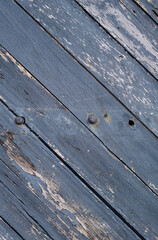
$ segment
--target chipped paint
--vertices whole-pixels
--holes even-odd
[[[8,131],[4,131],[4,132],[0,134],[0,141],[5,148],[6,150],[6,152],[9,158],[13,161],[27,173],[33,175],[36,170],[36,169],[33,163],[28,159],[30,158],[25,157],[21,151],[20,151],[19,147],[15,144],[14,139],[14,135],[13,133]]]
[[[0,56],[7,62],[9,62],[7,58],[3,52],[1,50],[0,52]]]

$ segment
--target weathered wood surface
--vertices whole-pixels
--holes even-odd
[[[61,1],[61,0],[36,1],[32,2],[19,0],[17,1],[54,37],[81,63],[106,87],[148,127],[152,131],[158,136],[158,84],[156,80],[142,67],[118,44],[85,13],[73,0],[69,0]],[[29,59],[31,56],[26,56],[31,64],[26,63],[25,59],[23,59],[23,51],[25,51],[25,56],[28,50],[22,49],[18,52],[14,49],[12,49],[12,45],[7,43],[5,39],[10,37],[5,34],[1,38],[1,44],[4,37],[3,45],[34,74],[40,80],[46,85],[46,78],[53,81],[51,76],[56,74],[50,71],[51,65],[45,78],[45,64],[44,61],[52,54],[50,49],[46,49],[43,51],[41,56],[40,52],[43,45],[43,36],[38,31],[37,36],[40,35],[40,39],[29,34],[28,41],[38,42],[36,49],[31,49],[31,53],[37,57],[37,59]],[[63,88],[60,98],[63,102],[64,100],[61,95],[66,95],[68,89],[69,98],[73,97],[76,90],[75,82],[68,87],[68,81],[64,80],[66,86],[62,83]],[[12,39],[15,33],[15,39],[14,41],[19,42],[18,47],[22,46],[25,47],[25,44],[22,39],[16,38],[19,32],[14,30],[12,34]],[[156,27],[154,26],[151,34],[151,26],[150,26],[148,35],[152,35],[154,31],[156,36]],[[37,61],[42,62],[43,67],[42,71],[44,74],[42,74]],[[82,89],[85,89],[82,82],[85,80],[78,80],[77,86],[79,83]],[[146,27],[150,22],[143,20],[145,23],[145,33],[147,32]],[[46,38],[44,43],[47,47],[49,45],[48,41],[49,37]],[[93,79],[91,78],[92,83],[89,83],[89,89],[93,84]],[[154,51],[154,62],[152,66],[156,64]],[[145,59],[150,62],[149,55]],[[149,41],[151,46],[153,37]],[[91,95],[92,96],[95,91],[95,86]],[[79,105],[81,100],[76,100]],[[15,12],[19,10],[13,8]],[[3,21],[7,17],[3,16]],[[15,29],[14,24],[11,28]],[[103,95],[101,93],[98,98]]]
[[[133,0],[148,14],[149,14],[150,17],[157,23],[158,23],[158,1],[156,0]]]
[[[28,125],[39,135],[58,157],[76,171],[78,175],[82,177],[100,196],[100,199],[106,201],[117,213],[121,219],[124,219],[144,237],[150,239],[158,237],[157,228],[157,222],[158,208],[157,197],[125,166],[111,153],[105,148],[101,142],[68,111],[44,88],[19,64],[1,47],[1,60],[0,62],[2,78],[0,84],[0,94],[2,101],[10,107],[16,114],[24,116]],[[157,143],[154,136],[150,132],[146,130],[147,135],[143,137],[144,142],[141,146],[140,156],[137,162],[137,173],[142,171],[143,177],[151,181],[157,181],[157,167],[156,163],[157,151]],[[38,169],[44,172],[44,167],[52,172],[51,167],[48,164],[40,165]],[[27,157],[31,159],[34,155],[27,147],[26,151]],[[156,185],[149,184],[154,191],[157,192]],[[138,132],[128,127],[128,132]],[[42,157],[42,162],[47,162],[43,158],[43,154],[39,153]],[[26,135],[25,131],[21,130],[22,136]],[[59,182],[58,176],[59,172],[56,177],[56,181]],[[145,153],[147,154],[146,159],[144,154],[142,158],[140,157]],[[137,137],[138,138],[142,131],[141,129]],[[71,183],[75,182],[71,178]],[[34,149],[36,147],[31,143]],[[135,161],[132,162],[136,166]],[[146,160],[144,163],[144,157]],[[138,127],[139,130],[139,122]]]
[[[18,240],[22,240],[22,239],[19,235],[19,234],[14,231],[8,224],[5,220],[0,217],[0,236],[1,240],[16,240],[14,239]]]
[[[157,41],[158,37],[158,29],[157,24],[135,4],[133,0],[113,0],[109,2],[108,0],[102,0],[98,1],[90,0],[75,0],[91,15],[120,43],[130,52],[133,57],[134,57],[143,65],[158,79],[158,45]]]
[[[0,203],[2,207],[0,209],[0,215],[25,239],[71,239],[75,240],[80,239],[138,239],[138,237],[103,203],[85,186],[81,182],[47,147],[43,145],[40,141],[25,125],[19,127],[15,123],[15,116],[6,108],[0,102],[0,150],[1,154],[0,169]]]
[[[14,31],[13,32],[11,27],[8,32],[11,32],[12,36],[12,41],[5,35],[3,35],[5,45],[7,45],[13,55],[17,57],[22,63],[26,67],[57,97],[68,107],[70,111],[74,114],[92,131],[104,142],[105,146],[115,154],[143,179],[157,194],[158,192],[158,181],[157,177],[158,171],[157,165],[158,145],[157,139],[137,120],[107,91],[88,73],[76,62],[57,44],[46,34],[43,36],[43,30],[39,29],[27,15],[21,16],[19,15],[24,13],[20,8],[13,3],[14,8],[12,12],[14,21],[19,16],[20,25],[24,21],[20,29],[15,26]],[[19,92],[19,85],[15,85],[12,80],[12,75],[9,75],[9,72],[2,70],[0,74],[7,74],[5,78],[11,79],[7,82],[3,78],[1,82],[2,84],[0,91],[0,94],[8,103],[17,102],[16,100],[22,96]],[[88,114],[92,112],[98,116],[98,125],[94,126],[88,123],[87,118]],[[47,134],[47,141],[49,140],[51,132],[47,128],[48,125],[46,124],[44,133]],[[29,89],[24,93],[25,97],[32,98],[37,95],[36,91],[29,96],[26,95],[30,88],[26,87]],[[133,119],[135,123],[133,128],[128,125],[129,119]],[[153,97],[156,97],[157,90],[155,85]],[[19,45],[19,39],[23,39],[25,41]],[[15,9],[21,10],[17,16]],[[36,107],[40,107],[40,102],[36,102]],[[35,46],[41,47],[34,51]],[[11,57],[8,53],[8,61]],[[40,56],[37,50],[41,51]],[[12,47],[15,40],[16,44]],[[4,58],[7,57],[4,52]],[[26,32],[22,32],[24,28]],[[26,114],[24,110],[22,114]],[[104,117],[106,113],[108,117]],[[4,15],[3,20],[6,19]],[[9,9],[11,8],[9,4]],[[12,24],[10,23],[8,27]]]

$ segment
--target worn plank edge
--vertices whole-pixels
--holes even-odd
[[[145,239],[130,223],[126,221],[126,219],[113,207],[97,192],[94,188],[90,186],[90,184],[79,175],[68,163],[63,160],[61,156],[56,153],[39,135],[33,130],[30,127],[27,123],[24,123],[24,124],[30,131],[31,132],[41,141],[41,143],[45,145],[51,152],[52,153],[69,169],[85,186],[96,196],[114,213],[117,217],[119,217],[122,222],[131,230],[137,235],[140,239],[145,240]],[[0,99],[0,102],[16,117],[17,115],[12,109],[11,110],[4,101]]]
[[[66,51],[70,56],[86,70],[95,80],[111,94],[122,106],[138,120],[146,129],[158,139],[158,136],[143,123],[134,113],[111,92],[96,76],[89,70],[69,51],[54,37],[53,37],[51,33],[36,20],[32,15],[15,0],[14,1],[15,3],[39,25],[50,37]],[[92,16],[75,0],[75,1],[83,10],[87,14],[96,22],[100,25],[99,26],[103,28],[117,43],[123,47],[126,52],[134,59],[157,81],[158,81],[158,79],[154,76],[153,76],[151,72],[144,67],[132,54],[127,51],[125,47],[120,44],[104,27]],[[38,79],[38,82],[58,100],[63,106],[67,108],[57,97],[53,95],[49,89],[47,89]],[[20,63],[31,75],[35,77],[32,73],[30,73],[28,69],[27,69]],[[80,121],[69,109],[68,108],[69,112],[70,112]],[[9,53],[13,58],[15,56],[13,56]],[[1,46],[7,51],[2,45]],[[19,61],[16,59],[15,57],[16,61]]]
[[[108,34],[112,37],[112,39],[116,41],[119,45],[121,45],[122,48],[136,61],[137,61],[137,63],[141,65],[154,79],[158,81],[158,80],[145,66],[140,62],[139,61],[135,56],[126,49],[127,48],[123,46],[110,32],[103,27],[105,26],[103,26],[99,23],[97,19],[94,19],[96,18],[92,16],[77,0],[74,0],[82,9],[92,20],[96,22],[99,26],[100,27]],[[16,0],[14,0],[16,2],[17,4]]]
[[[125,167],[126,169],[127,167],[129,171],[143,183],[151,192],[157,196],[158,196],[158,195],[143,179],[134,171],[122,160],[106,146],[102,140],[89,128],[72,112],[69,109],[46,87],[33,75],[15,58],[0,44],[0,46],[4,48],[13,59],[24,68],[24,70],[28,72],[42,87],[43,88],[52,96],[71,114],[82,124],[85,128],[97,138],[110,154],[119,160]],[[63,161],[63,159],[53,150],[51,148],[36,132],[32,130],[30,126],[27,123],[26,125],[29,129],[32,132],[39,138],[41,139],[42,143],[43,143],[59,158],[60,158],[61,161]],[[18,116],[6,103],[1,97],[0,100],[8,109],[11,112],[16,116]],[[64,165],[65,164],[69,165],[68,164],[64,161]],[[144,125],[143,122],[142,124]],[[70,165],[69,167],[71,168]],[[139,122],[139,119],[138,120]],[[150,129],[149,130],[150,132]],[[157,136],[156,137],[157,139]]]
[[[149,16],[152,20],[153,22],[154,20],[154,23],[158,25],[158,24],[152,16],[146,11],[145,10],[141,5],[142,4],[140,4],[135,0],[134,1],[134,2],[138,7],[142,9],[143,12]],[[154,11],[153,13],[155,14]]]
[[[22,240],[26,240],[16,231],[17,230],[13,228],[1,215],[0,218],[7,226],[13,230],[13,232],[15,232]]]

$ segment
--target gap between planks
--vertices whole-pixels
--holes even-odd
[[[16,231],[17,230],[13,228],[2,216],[0,216],[0,220],[1,220],[10,228],[23,240],[26,240]]]
[[[155,20],[151,15],[149,15],[151,14],[146,11],[145,10],[142,6],[140,1],[140,4],[139,5],[138,0],[134,0],[135,4],[140,8],[142,9],[142,11],[150,17],[150,20],[151,18],[153,22],[154,21],[158,26],[158,24]],[[155,15],[158,19],[158,16],[152,8],[152,11]],[[147,3],[149,4],[148,1]]]
[[[52,153],[69,169],[85,186],[97,197],[114,213],[117,217],[119,217],[122,222],[137,235],[140,239],[145,240],[145,238],[129,223],[126,220],[119,212],[106,201],[94,188],[90,186],[88,182],[81,177],[68,163],[64,161],[62,157],[51,148],[36,132],[32,129],[31,128],[27,123],[22,124],[25,125],[30,131],[31,132],[41,141],[41,143],[45,145],[51,152]],[[18,116],[5,102],[0,99],[0,101],[14,116]],[[150,188],[149,189],[153,192]],[[140,178],[139,179],[140,181]]]
[[[121,46],[130,56],[144,68],[154,79],[158,81],[158,80],[145,66],[138,60],[137,59],[134,55],[127,50],[126,47],[123,46],[114,36],[99,23],[95,18],[95,17],[92,16],[80,3],[76,0],[74,0],[79,7],[82,8],[82,9],[92,20],[96,22],[99,26],[100,27],[108,34],[113,38],[111,39],[114,39],[120,46],[121,44]],[[16,2],[17,4],[16,0],[14,0]]]
[[[13,1],[28,15],[45,31],[50,37],[66,51],[71,57],[87,71],[97,82],[113,96],[122,106],[138,120],[146,129],[158,139],[158,136],[143,123],[133,112],[112,93],[97,77],[80,62],[77,58],[60,43],[52,34],[35,19],[32,15],[15,0]],[[100,23],[83,8],[76,0],[75,1],[83,10],[87,14],[102,28],[104,29],[104,31],[108,33],[118,44],[122,46],[125,51],[142,66],[157,82],[158,80],[155,76],[153,76],[151,72],[144,67],[131,53],[127,51],[125,47],[112,36]],[[38,80],[39,83],[60,102],[63,106],[67,108],[57,97],[53,95],[53,93],[49,90]],[[80,121],[72,112],[68,109],[71,114],[72,114]],[[26,70],[34,77],[29,71],[27,68]],[[25,68],[21,63],[20,64]],[[93,134],[98,138],[94,133]],[[18,62],[17,58],[16,61]],[[5,49],[3,46],[2,47]],[[10,55],[13,57],[11,54]],[[101,141],[100,138],[99,140]]]
[[[51,91],[47,88],[34,76],[17,60],[1,45],[8,53],[14,61],[16,65],[19,64],[21,68],[22,68],[36,81],[52,96],[61,104],[64,108],[78,120],[83,126],[97,138],[110,154],[122,163],[125,167],[126,168],[138,178],[151,192],[157,196],[158,196],[158,195],[143,179],[134,171],[122,160],[106,146],[102,140],[90,129],[74,114],[54,95]],[[74,171],[63,159],[60,155],[59,155],[53,150],[51,148],[36,132],[32,130],[30,126],[26,123],[25,124],[30,131],[33,132],[34,135],[39,138],[42,143],[47,146],[50,150],[51,151],[66,165],[71,168],[71,172],[72,170]],[[0,102],[1,102],[6,106],[9,111],[13,113],[16,117],[18,116],[6,103],[4,99],[0,98]]]

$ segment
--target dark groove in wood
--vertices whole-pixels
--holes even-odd
[[[19,236],[22,240],[26,240],[12,227],[1,215],[0,217],[5,223],[7,225]]]
[[[51,33],[41,25],[33,16],[29,14],[29,12],[22,7],[16,0],[14,0],[16,4],[32,18],[44,31],[64,49],[69,55],[87,71],[95,80],[109,92],[123,107],[129,112],[140,122],[141,122],[146,129],[158,139],[158,136],[147,127],[132,111],[125,105],[101,82],[98,78],[94,76],[94,74],[89,71],[80,61],[76,59],[76,57],[64,47],[57,39],[53,37]],[[85,10],[84,10],[82,6],[80,6],[85,12],[105,30],[117,43],[123,47],[126,52],[134,59],[139,63],[139,61],[134,58],[126,49],[126,48],[121,45],[115,38],[101,26],[99,22],[96,21],[93,17],[94,16],[89,15],[89,13]],[[52,94],[50,90],[48,89],[38,80],[39,83],[48,91],[64,106],[67,108],[56,96]],[[34,78],[36,78],[33,74],[20,63]],[[148,73],[152,75],[156,80],[157,81],[158,81],[144,66],[140,63],[143,68],[148,71]],[[10,54],[17,62],[19,62],[15,57]],[[77,118],[69,109],[68,110]],[[2,44],[1,46],[7,51],[3,46]],[[76,3],[78,4],[77,1]]]
[[[145,69],[154,79],[158,81],[158,79],[144,66],[140,61],[139,63],[139,59],[138,61],[135,56],[130,53],[126,48],[126,47],[123,46],[117,39],[113,37],[113,35],[100,24],[87,10],[81,5],[79,5],[81,4],[76,1],[78,0],[74,0],[78,5],[79,6],[81,7],[84,12],[86,12],[87,15],[92,19],[93,19],[93,21],[97,22],[97,23],[99,26],[100,27],[107,33],[113,38],[111,39],[114,39],[120,46],[121,44],[121,48],[122,46],[126,52]],[[17,0],[13,0],[15,1]]]
[[[154,23],[158,25],[158,23],[153,19],[155,18],[151,18],[153,17],[140,6],[142,5],[140,5],[134,0],[134,2],[144,13],[148,15],[148,18],[149,16],[151,20],[155,22]]]
[[[53,239],[50,235],[41,225],[38,221],[34,218],[23,208],[23,211],[37,224],[45,233],[50,239],[54,240],[56,239]],[[20,202],[24,205],[27,206],[12,192],[0,179],[0,181],[11,194]],[[19,236],[21,237],[20,233]]]
[[[40,136],[25,123],[26,127],[44,144],[61,162],[77,177],[80,181],[96,195],[111,211],[118,217],[122,220],[124,224],[128,226],[140,239],[145,240],[145,239],[131,224],[127,222],[123,216],[108,203],[94,188],[89,185],[89,183],[88,183],[66,162],[47,144]],[[0,100],[5,106],[11,112],[16,116],[17,116],[17,114],[7,106],[8,105],[1,100]]]
[[[97,138],[110,153],[114,156],[130,171],[147,187],[151,192],[157,196],[158,196],[158,195],[144,180],[135,172],[122,160],[106,146],[102,140],[90,129],[74,114],[55,96],[50,90],[46,87],[34,76],[16,59],[9,53],[24,69],[30,73],[43,88],[47,91],[59,102],[63,105],[65,109],[69,111],[81,124]],[[8,110],[11,112],[17,117],[18,115],[11,109],[10,108],[1,98],[0,101],[1,102],[8,108]],[[41,137],[39,135],[28,126],[30,125],[25,124],[30,130],[32,132],[39,138]],[[146,127],[139,119],[137,120],[139,121]],[[134,116],[134,114],[130,113]],[[3,48],[7,51],[4,47]],[[150,129],[147,130],[151,131]],[[55,152],[54,152],[55,154],[57,153]],[[44,141],[43,139],[42,141]],[[156,137],[157,139],[157,136]]]

